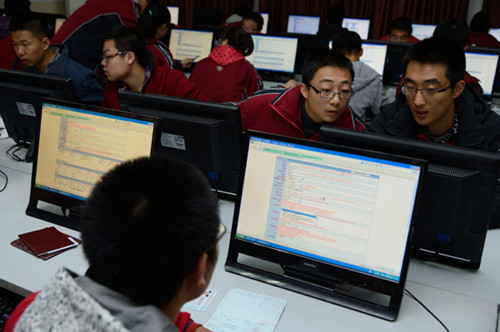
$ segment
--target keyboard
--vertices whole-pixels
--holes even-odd
[[[4,326],[11,313],[15,308],[24,298],[24,297],[16,293],[1,287],[0,288],[0,331],[3,331]]]

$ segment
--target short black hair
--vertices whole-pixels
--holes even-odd
[[[10,17],[16,16],[17,14],[30,11],[30,7],[31,3],[29,0],[5,0],[4,3],[5,14]]]
[[[216,260],[216,245],[219,220],[217,200],[206,178],[195,166],[180,160],[161,157],[142,157],[119,165],[103,176],[95,186],[91,194],[85,203],[82,215],[81,230],[83,250],[90,266],[86,275],[97,282],[126,296],[135,302],[145,305],[163,306],[168,303],[177,292],[186,276],[193,270],[202,254],[207,252],[212,263]]]
[[[362,40],[360,36],[354,31],[344,30],[346,31],[341,31],[335,34],[332,40],[332,50],[337,51],[346,55],[352,54],[354,52],[358,52],[362,50]]]
[[[491,26],[491,22],[489,16],[486,12],[482,11],[480,11],[474,15],[470,23],[470,28],[471,32],[475,32],[486,33],[488,32]]]
[[[241,28],[237,27],[228,27],[223,29],[219,37],[220,40],[228,39],[228,44],[233,47],[240,52],[245,56],[251,55],[254,49],[254,44],[251,35],[246,32]]]
[[[345,12],[344,7],[341,5],[332,5],[327,8],[327,18],[328,24],[336,24],[341,25],[344,18]]]
[[[354,80],[354,71],[353,67],[352,62],[341,53],[327,48],[318,48],[307,55],[307,56],[304,62],[302,73],[302,81],[305,85],[310,86],[310,82],[314,76],[317,71],[321,68],[329,66],[348,70],[351,74],[351,79]]]
[[[433,37],[447,37],[452,39],[456,41],[463,47],[467,45],[470,33],[468,25],[464,22],[456,18],[451,18],[443,21],[438,24],[435,29],[433,33]]]
[[[412,23],[410,19],[405,17],[400,17],[391,21],[388,28],[388,34],[390,34],[393,30],[397,30],[408,31],[409,35],[413,34],[412,33]]]
[[[129,26],[118,25],[110,28],[104,35],[104,40],[114,40],[116,47],[118,51],[132,51],[135,55],[139,64],[144,67],[148,66],[149,60],[149,51],[146,42],[144,38],[137,29]]]
[[[424,40],[412,45],[407,52],[403,60],[402,72],[406,76],[407,65],[412,61],[415,61],[422,64],[441,64],[447,67],[446,75],[449,80],[451,85],[453,86],[459,81],[464,79],[466,65],[465,64],[465,54],[463,49],[454,39],[443,37],[433,37]]]
[[[10,32],[20,31],[21,30],[26,31],[30,31],[34,37],[39,38],[40,40],[46,37],[51,38],[50,30],[48,25],[41,16],[31,11],[17,13],[17,14],[12,17],[9,23],[9,28]]]
[[[264,20],[261,14],[257,12],[251,11],[247,12],[243,15],[243,20],[248,19],[252,20],[252,21],[256,22],[258,31],[262,30],[264,22]]]
[[[166,23],[169,25],[171,21],[171,14],[166,6],[154,1],[146,6],[139,19],[137,25],[137,29],[142,33],[144,37],[149,38],[155,38],[157,28]]]

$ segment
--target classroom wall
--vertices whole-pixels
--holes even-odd
[[[66,11],[66,7],[65,0],[31,0],[31,9],[36,12],[61,14],[67,15]],[[1,8],[4,8],[4,1],[0,0],[0,4]],[[107,0],[102,0],[105,1]]]

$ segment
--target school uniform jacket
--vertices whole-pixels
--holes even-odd
[[[305,139],[306,136],[302,128],[302,104],[303,98],[300,89],[300,85],[286,90],[280,89],[262,91],[239,104],[241,113],[243,131],[250,129]],[[335,122],[326,125],[355,130],[365,131],[366,127],[360,118],[348,107]],[[319,134],[317,133],[308,139],[314,140],[318,140]]]

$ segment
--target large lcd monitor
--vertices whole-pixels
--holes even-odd
[[[382,76],[384,72],[385,62],[386,64],[387,45],[383,43],[377,42],[367,41],[362,43],[363,54],[359,60],[363,62],[368,65],[376,71]]]
[[[287,28],[287,32],[292,33],[310,34],[315,35],[318,31],[320,24],[320,17],[318,16],[293,15],[289,15],[288,18]]]
[[[421,40],[432,37],[435,29],[437,25],[429,24],[412,24],[412,35],[416,38],[420,40]]]
[[[214,33],[211,31],[191,30],[175,28],[171,30],[169,45],[169,48],[174,59],[181,61],[188,58],[192,58],[196,59],[196,62],[209,56],[212,46]]]
[[[369,30],[370,26],[370,20],[368,19],[348,18],[344,18],[343,21],[342,26],[350,31],[354,31],[360,35],[361,39],[368,39]]]
[[[262,16],[263,20],[263,26],[261,32],[262,34],[266,34],[268,30],[269,17],[269,13],[267,13],[261,12],[260,15]]]
[[[234,214],[226,270],[389,320],[395,320],[401,302],[411,249],[411,227],[425,164],[419,160],[336,145],[249,131],[245,140],[246,151]],[[259,261],[265,262],[271,268],[265,269]]]
[[[233,104],[214,103],[152,94],[138,93],[130,91],[119,91],[118,96],[121,109],[136,114],[152,116],[159,118],[158,129],[155,139],[155,153],[184,159],[196,165],[206,176],[210,182],[212,189],[226,198],[234,198],[237,187],[240,164],[241,120],[239,107]]]
[[[499,42],[500,40],[500,28],[492,28],[489,30],[489,34],[490,34],[495,37]]]
[[[171,16],[171,20],[170,23],[174,25],[178,25],[179,19],[179,7],[177,6],[167,6],[167,7],[169,11]]]
[[[295,61],[297,52],[298,38],[289,36],[281,36],[261,35],[253,34],[254,50],[252,54],[245,58],[254,65],[264,79],[265,80],[276,80],[281,81],[280,76],[285,77],[287,80],[294,77]]]
[[[78,214],[96,182],[109,170],[124,161],[143,156],[149,156],[153,150],[156,125],[155,118],[91,106],[52,99],[44,99],[38,122],[38,142],[35,152],[33,164],[30,199],[26,214],[78,230],[79,223]],[[60,214],[53,210],[53,205],[66,213]]]
[[[12,155],[16,160],[32,161],[35,144],[31,144],[36,140],[37,134],[37,115],[40,114],[42,105],[41,98],[48,97],[69,100],[76,100],[73,84],[70,78],[66,78],[16,71],[0,69],[0,114],[3,119],[5,125],[9,136],[15,141],[18,148],[28,148],[25,156],[18,156],[14,151]]]
[[[387,45],[386,62],[384,67],[383,80],[383,84],[389,86],[398,86],[400,82],[402,75],[402,65],[404,57],[410,46],[412,45],[408,43],[392,42],[386,41],[383,43]]]
[[[493,89],[495,81],[495,77],[498,65],[499,59],[499,54],[489,53],[480,53],[480,51],[471,49],[470,51],[469,49],[465,52],[466,60],[466,71],[471,75],[479,79],[479,83],[483,90],[483,95],[485,99],[491,99],[493,93]]]
[[[500,167],[500,154],[409,139],[398,138],[366,132],[359,132],[328,127],[324,126],[320,131],[320,140],[375,151],[427,160],[429,165],[422,189],[422,197],[416,219],[413,246],[413,257],[473,269],[479,269],[485,240],[494,204],[494,199]]]

